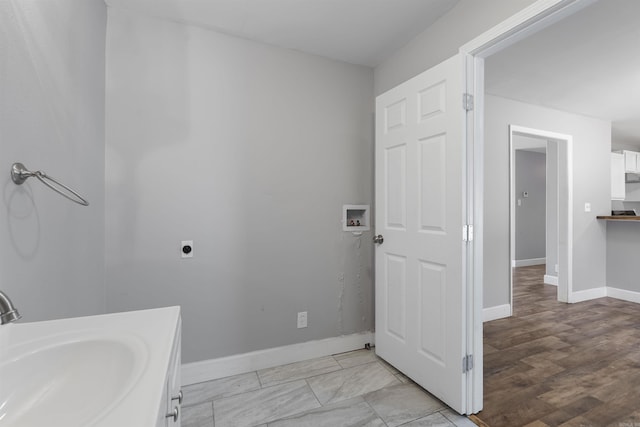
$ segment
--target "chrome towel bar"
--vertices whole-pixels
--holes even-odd
[[[21,163],[17,162],[12,165],[11,172],[11,177],[13,182],[18,185],[22,184],[30,177],[35,177],[45,185],[64,197],[76,203],[84,206],[88,206],[89,202],[72,189],[56,180],[42,171],[30,171]],[[63,189],[67,192],[61,190]]]

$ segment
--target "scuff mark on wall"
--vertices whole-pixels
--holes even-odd
[[[361,326],[364,326],[366,321],[366,312],[364,304],[364,298],[362,290],[362,271],[363,269],[361,248],[362,242],[362,236],[358,236],[355,243],[356,251],[356,255],[357,263],[358,267],[356,275],[356,289],[359,309],[362,314],[361,319]]]
[[[343,334],[349,334],[356,330],[369,329],[368,323],[373,315],[370,306],[372,296],[370,268],[363,258],[368,258],[370,248],[363,246],[362,239],[367,235],[354,235],[346,233],[340,240],[351,240],[351,244],[346,244],[339,260],[340,271],[337,277],[337,317],[339,332]],[[346,313],[344,307],[350,307]]]
[[[345,277],[344,272],[340,272],[338,276],[339,293],[338,298],[338,325],[339,331],[342,335],[344,333],[343,320],[343,311],[344,305],[345,287],[346,289],[345,281]]]

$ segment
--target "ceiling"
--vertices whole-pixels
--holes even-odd
[[[105,0],[108,6],[128,9],[154,16],[199,26],[235,36],[318,55],[355,64],[375,67],[433,23],[453,7],[459,0]]]
[[[485,85],[486,93],[565,111],[612,121],[612,139],[613,143],[640,146],[640,46],[640,26],[637,21],[640,16],[640,0],[601,0],[561,21],[487,58],[485,65]]]
[[[546,153],[547,139],[542,137],[523,135],[514,133],[513,138],[513,148],[516,150],[528,151],[542,153]]]

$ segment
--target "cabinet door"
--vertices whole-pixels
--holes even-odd
[[[627,173],[638,173],[639,168],[638,159],[638,155],[639,153],[631,151],[627,151],[623,151],[624,157],[624,171]]]
[[[624,171],[629,173],[633,173],[636,169],[637,161],[636,155],[637,154],[632,151],[623,151],[624,159]]]
[[[625,179],[626,161],[627,157],[626,154],[611,153],[611,200],[625,200]]]
[[[177,397],[181,395],[181,320],[179,320],[176,336],[174,339],[174,343],[168,372],[167,385],[167,393],[166,397],[167,401],[167,414],[171,413],[175,410],[179,411],[176,419],[170,417],[166,419],[166,427],[181,427],[181,409],[182,399]]]

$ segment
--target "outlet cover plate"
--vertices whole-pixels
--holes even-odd
[[[192,258],[193,256],[193,241],[191,240],[184,240],[186,241],[181,241],[180,251],[182,259],[183,258]]]
[[[297,317],[297,328],[306,328],[307,326],[307,311],[303,311],[305,312],[298,312]]]

